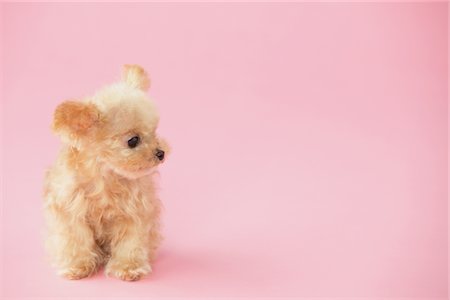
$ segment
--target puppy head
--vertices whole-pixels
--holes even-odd
[[[94,156],[99,163],[117,173],[129,178],[136,178],[148,174],[159,164],[165,160],[169,151],[167,143],[158,137],[156,132],[159,119],[155,105],[146,94],[150,82],[146,73],[141,67],[134,65],[127,65],[124,69],[122,81],[103,88],[93,96],[81,101],[65,101],[57,107],[54,116],[53,129],[61,138],[63,142],[75,147],[80,151]]]

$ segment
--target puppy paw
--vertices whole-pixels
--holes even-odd
[[[96,268],[91,265],[81,265],[77,266],[72,266],[62,270],[59,272],[61,276],[71,280],[76,280],[84,278],[89,276],[93,273],[94,273],[95,269]]]
[[[134,263],[125,263],[121,264],[117,263],[108,264],[106,268],[106,272],[107,276],[112,275],[122,280],[127,281],[136,281],[140,279],[151,272],[151,266],[148,264],[141,265]]]

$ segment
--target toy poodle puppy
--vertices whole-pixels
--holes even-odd
[[[161,205],[156,193],[152,175],[160,163],[164,161],[168,150],[166,143],[156,135],[156,131],[159,119],[155,106],[146,93],[150,83],[146,72],[138,65],[125,65],[122,81],[103,88],[93,96],[79,101],[64,101],[56,109],[52,126],[55,133],[61,138],[63,145],[56,162],[46,175],[45,186],[45,209],[48,232],[47,247],[60,274],[69,279],[79,279],[89,276],[105,263],[105,272],[127,281],[138,280],[152,271],[150,264],[161,239],[159,222]]]

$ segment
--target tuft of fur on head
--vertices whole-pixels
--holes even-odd
[[[132,87],[143,90],[145,91],[149,89],[150,85],[150,80],[147,74],[143,68],[137,65],[125,65],[123,71],[122,76],[122,80]]]

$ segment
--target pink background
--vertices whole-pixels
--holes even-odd
[[[85,296],[239,296],[420,297],[426,299],[447,297],[447,14],[447,3],[384,4],[368,3],[226,3],[70,4],[9,4],[2,4],[3,97],[2,102],[3,201],[2,212],[2,292],[4,297]],[[46,261],[42,245],[43,227],[41,190],[44,170],[53,162],[60,142],[48,130],[54,108],[61,100],[88,95],[100,86],[117,78],[123,63],[138,63],[147,68],[154,82],[150,92],[162,112],[160,131],[172,144],[173,154],[161,169],[161,196],[165,205],[165,241],[152,275],[140,282],[126,283],[99,274],[84,281],[67,281],[57,277]]]

